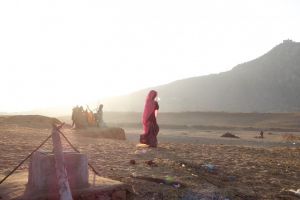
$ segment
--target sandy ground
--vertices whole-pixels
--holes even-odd
[[[289,133],[281,132],[264,132],[264,139],[254,138],[259,135],[259,131],[244,131],[212,130],[206,130],[174,129],[161,129],[158,137],[160,142],[184,143],[195,144],[218,144],[243,146],[252,147],[262,147],[266,148],[271,147],[300,147],[300,140],[285,140],[283,135],[288,134],[292,134],[296,136],[296,137],[300,137],[300,132],[287,132]],[[126,132],[127,139],[130,141],[138,141],[141,130],[132,128],[125,128]],[[227,132],[229,132],[241,138],[237,139],[219,137],[222,135]]]
[[[141,130],[133,129],[125,129],[127,140],[116,140],[87,137],[83,135],[74,134],[72,130],[67,128],[62,130],[80,151],[87,154],[91,163],[102,176],[124,182],[132,186],[135,194],[134,199],[181,199],[185,200],[202,199],[300,199],[292,194],[282,191],[290,189],[300,189],[300,149],[298,141],[284,141],[280,133],[266,134],[266,139],[255,139],[256,132],[232,132],[242,139],[221,138],[220,136],[225,131],[170,130],[164,129],[160,131],[158,148],[136,148],[138,136]],[[0,124],[0,178],[4,177],[12,169],[48,136],[51,131],[48,127],[26,127],[14,124]],[[41,149],[51,151],[51,140]],[[28,161],[20,168],[20,172],[28,169]],[[68,145],[64,144],[65,150],[71,150]],[[130,164],[131,160],[135,160],[135,164]]]

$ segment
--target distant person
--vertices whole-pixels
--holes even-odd
[[[105,127],[105,124],[103,118],[103,104],[100,104],[96,113],[95,116],[97,124],[97,127]]]
[[[72,123],[72,128],[75,127],[76,116],[77,112],[78,106],[77,106],[73,108],[72,111],[72,117],[71,115]]]
[[[77,105],[74,109],[73,107],[72,115],[72,119],[73,123],[72,126],[73,128],[75,124],[75,128],[79,129],[84,128],[86,128],[88,124],[87,125],[87,121],[85,111],[84,111],[82,106],[78,107]]]
[[[264,138],[264,132],[262,131],[260,131],[260,138]]]
[[[88,105],[87,106],[87,111],[88,109],[87,114],[88,125],[91,126],[91,127],[96,125],[96,121],[95,116],[91,109],[90,109]]]
[[[151,90],[148,94],[145,104],[144,109],[142,120],[144,133],[140,136],[140,143],[149,145],[151,147],[157,147],[157,136],[159,131],[159,127],[156,120],[157,114],[159,107],[157,100],[156,102],[157,93],[155,90]]]
[[[83,107],[81,105],[78,110],[79,113],[83,113],[84,111]]]

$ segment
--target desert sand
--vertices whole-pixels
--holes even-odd
[[[181,199],[185,200],[200,199],[300,199],[287,190],[292,189],[296,190],[300,188],[300,138],[284,138],[284,132],[265,132],[265,139],[254,138],[259,133],[255,131],[234,130],[230,132],[241,138],[224,138],[220,137],[226,130],[173,129],[161,128],[159,135],[159,148],[140,148],[136,147],[141,129],[133,127],[123,127],[126,134],[126,140],[120,140],[97,138],[82,134],[75,134],[73,129],[67,126],[62,131],[80,151],[87,154],[90,162],[102,176],[121,181],[132,186],[134,199]],[[0,117],[0,179],[7,174],[51,133],[51,119],[40,116],[24,116],[20,117]],[[52,151],[51,139],[41,150]],[[29,162],[25,162],[18,171],[27,171]],[[69,151],[73,150],[64,142],[64,149]],[[288,132],[296,136],[300,135],[296,132]]]

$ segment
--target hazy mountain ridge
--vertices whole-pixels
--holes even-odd
[[[238,112],[294,112],[300,110],[300,43],[294,42],[288,40],[278,45],[265,54],[256,59],[238,65],[228,72],[179,80],[168,84],[142,90],[129,95],[112,98],[104,101],[105,109],[112,111],[142,111],[145,98],[150,89],[154,89],[158,91],[161,99],[160,104],[161,111],[170,112],[195,111],[215,111]]]

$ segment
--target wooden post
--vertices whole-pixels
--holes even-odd
[[[58,131],[63,125],[63,124],[59,126],[53,125],[52,134],[53,147],[55,162],[56,174],[58,182],[58,186],[60,198],[60,200],[71,200],[73,199],[72,196],[68,180],[67,173],[64,162],[64,158],[62,146],[59,133]]]

